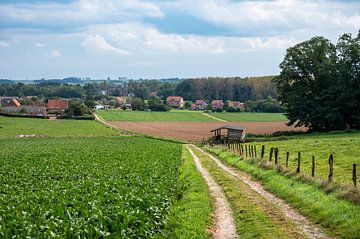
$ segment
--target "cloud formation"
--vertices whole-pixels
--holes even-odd
[[[56,58],[62,57],[62,55],[60,51],[58,50],[52,50],[51,52],[47,54],[47,57]]]
[[[110,44],[101,36],[97,34],[98,35],[92,36],[88,36],[81,45],[91,52],[102,52],[113,53],[121,55],[127,55],[130,53],[126,51],[115,47]]]

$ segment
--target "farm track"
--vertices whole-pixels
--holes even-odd
[[[273,194],[265,190],[260,183],[255,181],[251,180],[250,176],[244,173],[229,167],[225,165],[218,159],[212,155],[193,145],[188,148],[192,148],[198,152],[202,156],[212,160],[218,168],[231,175],[239,180],[244,184],[246,184],[251,191],[256,192],[257,196],[252,195],[248,193],[244,194],[249,197],[249,201],[253,202],[258,201],[262,201],[255,199],[260,197],[264,199],[268,205],[267,207],[262,206],[266,214],[275,221],[280,224],[282,224],[284,220],[292,223],[294,228],[289,231],[295,235],[287,235],[291,238],[302,238],[301,236],[309,238],[317,238],[321,239],[325,238],[329,238],[322,230],[321,228],[314,224],[308,219],[303,216],[295,210],[288,204],[283,200],[279,198]]]
[[[229,122],[229,121],[218,118],[214,116],[210,115],[206,113],[201,113],[204,115],[208,117],[216,120],[222,122]]]
[[[234,239],[239,238],[236,233],[236,227],[232,212],[230,208],[224,193],[221,188],[212,177],[208,171],[202,166],[198,157],[193,152],[190,147],[187,147],[189,151],[192,156],[196,166],[198,170],[206,182],[209,188],[211,195],[214,199],[215,205],[213,216],[214,227],[212,231],[213,237],[215,239]]]

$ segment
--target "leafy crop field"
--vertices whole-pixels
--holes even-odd
[[[352,164],[359,163],[360,148],[358,146],[360,143],[360,133],[326,133],[328,134],[299,135],[295,137],[291,137],[290,140],[255,143],[252,145],[257,145],[258,155],[263,144],[266,148],[264,157],[268,159],[271,146],[272,147],[278,147],[280,154],[280,161],[283,166],[285,164],[286,152],[289,151],[290,153],[289,167],[295,170],[297,163],[297,152],[301,151],[301,171],[307,174],[311,175],[311,159],[313,154],[316,157],[315,176],[326,179],[329,171],[328,160],[330,154],[334,154],[334,181],[348,184],[352,183]]]
[[[216,120],[211,118],[204,115],[200,112],[192,111],[185,111],[175,110],[167,112],[157,112],[135,111],[111,110],[98,110],[96,113],[101,116],[104,120],[111,121],[146,121],[153,122],[151,121],[174,122],[217,122]]]
[[[285,115],[281,113],[265,113],[245,112],[213,112],[209,114],[220,119],[226,120],[232,122],[272,122],[287,121],[287,119]]]
[[[118,137],[80,138],[41,138],[21,139],[9,138],[0,140],[0,238],[10,238],[15,234],[22,238],[50,238],[54,237],[65,238],[97,238],[109,236],[124,238],[144,238],[156,233],[163,224],[170,206],[171,198],[174,193],[180,163],[181,145],[172,143],[138,137]]]
[[[100,124],[94,121],[88,120],[60,120],[52,121],[44,119],[21,118],[9,117],[0,117],[0,138],[11,137],[15,137],[19,135],[26,135],[35,134],[44,136],[57,137],[79,137],[106,136],[110,136],[119,135],[116,131],[106,128]]]

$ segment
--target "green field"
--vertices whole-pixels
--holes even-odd
[[[79,137],[106,136],[110,136],[119,135],[116,131],[106,128],[100,124],[92,120],[58,120],[52,121],[44,119],[21,118],[9,117],[0,117],[0,138],[11,137],[15,137],[19,135],[27,135],[34,134],[51,137]]]
[[[164,122],[215,122],[217,121],[200,113],[202,112],[173,110],[168,112],[159,112],[137,111],[110,110],[99,110],[95,112],[105,120],[110,121],[147,121],[151,122],[155,121]]]
[[[231,122],[270,122],[287,121],[287,119],[285,115],[281,113],[265,113],[245,112],[213,112],[209,114],[220,119],[222,119]]]
[[[359,159],[356,155],[360,155],[360,148],[357,146],[360,145],[360,133],[321,133],[300,135],[289,137],[289,140],[271,141],[251,144],[257,146],[258,155],[260,155],[261,144],[266,146],[265,158],[268,159],[271,146],[279,148],[281,166],[285,164],[286,152],[290,152],[289,169],[295,170],[297,163],[297,153],[301,151],[301,171],[307,175],[311,175],[311,164],[313,154],[316,160],[315,167],[315,176],[322,179],[326,179],[328,175],[329,171],[328,161],[330,154],[334,154],[334,181],[336,182],[350,184],[352,183],[352,164],[359,163]]]
[[[98,110],[97,114],[107,121],[138,121],[151,122],[155,121],[164,122],[219,122],[218,120],[214,119],[203,114],[201,111],[174,110],[167,112],[159,112],[137,111],[109,110]],[[212,113],[207,113],[210,115],[220,119],[226,120],[232,122],[259,122],[286,121],[284,114],[278,113],[261,113],[243,112],[239,113],[217,112]]]

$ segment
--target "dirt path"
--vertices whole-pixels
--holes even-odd
[[[273,194],[265,190],[260,183],[251,180],[249,175],[240,172],[225,165],[218,159],[212,155],[195,146],[200,152],[211,158],[216,164],[219,167],[230,174],[236,177],[249,186],[250,188],[258,193],[268,201],[269,203],[274,204],[281,209],[285,216],[295,224],[307,237],[312,238],[318,238],[320,239],[325,238],[329,238],[319,227],[315,225],[309,220],[300,214],[296,211],[288,204],[283,200],[279,198]]]
[[[221,188],[215,181],[211,176],[208,171],[204,168],[202,166],[199,159],[193,152],[189,147],[187,147],[193,158],[196,166],[198,170],[208,185],[211,194],[215,201],[214,224],[213,239],[234,239],[239,238],[236,233],[236,228],[234,219],[231,210],[224,194]]]
[[[230,122],[216,117],[208,114],[206,113],[201,113],[204,115],[208,117],[216,120],[222,122]]]

